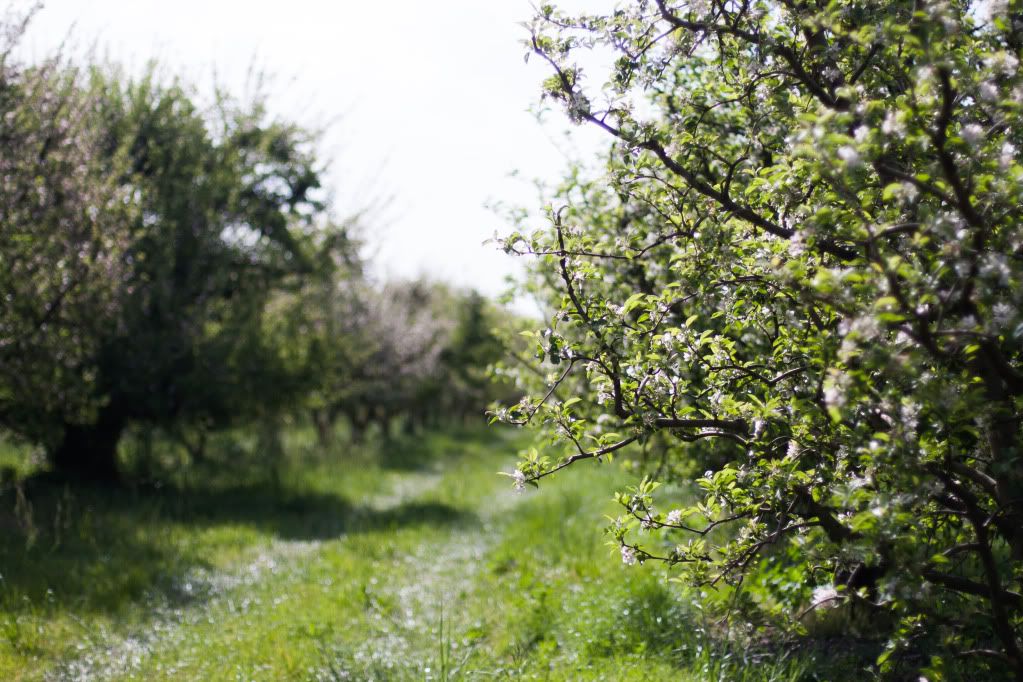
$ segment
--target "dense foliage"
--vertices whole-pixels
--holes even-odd
[[[20,423],[24,432],[37,433],[47,428],[45,414],[61,410],[71,419],[85,419],[94,408],[87,395],[95,376],[89,362],[103,328],[113,323],[121,296],[119,283],[125,274],[124,258],[129,244],[129,224],[138,214],[128,190],[112,179],[123,165],[123,159],[103,154],[102,131],[88,124],[99,106],[99,94],[87,81],[87,76],[54,58],[33,67],[22,66],[11,55],[26,24],[9,19],[0,39],[0,207],[0,423]]]
[[[556,309],[549,326],[533,336],[544,374],[530,397],[497,413],[508,422],[541,424],[553,446],[527,456],[514,476],[530,484],[575,463],[641,449],[656,467],[643,483],[619,496],[623,510],[609,530],[625,564],[662,560],[696,584],[726,589],[751,623],[802,631],[829,609],[865,614],[882,641],[877,664],[889,674],[940,679],[966,666],[973,676],[1023,678],[1023,466],[1021,455],[1023,233],[1020,229],[1023,17],[1017,2],[836,2],[634,0],[607,14],[570,17],[544,4],[532,23],[531,52],[553,70],[543,96],[563,104],[571,121],[601,128],[613,139],[602,174],[577,169],[555,190],[547,228],[514,232],[503,242],[507,251],[537,255],[532,283]],[[697,504],[674,510],[657,485],[691,475],[702,494]],[[606,77],[592,77],[580,64],[613,63]]]
[[[243,102],[220,91],[208,98],[154,67],[135,77],[109,64],[78,64],[59,55],[33,66],[19,60],[17,47],[27,20],[0,17],[0,302],[0,428],[46,449],[51,466],[76,479],[119,479],[118,447],[126,430],[158,431],[181,442],[192,461],[203,459],[207,437],[214,430],[255,423],[268,462],[279,449],[278,426],[284,418],[313,419],[326,443],[341,415],[347,417],[357,439],[374,423],[385,437],[399,417],[411,428],[432,419],[482,417],[483,406],[508,388],[490,384],[481,370],[504,352],[490,328],[504,323],[481,297],[428,282],[378,284],[367,277],[360,250],[360,217],[339,219],[320,183],[324,167],[316,152],[317,133],[271,114],[261,94]]]
[[[516,394],[510,382],[490,379],[486,368],[504,357],[506,345],[498,332],[514,328],[500,316],[499,309],[475,292],[458,292],[436,282],[399,280],[378,284],[347,267],[335,270],[332,276],[310,280],[302,289],[282,297],[276,302],[274,315],[296,375],[306,377],[305,404],[325,446],[332,439],[338,421],[344,417],[353,440],[362,440],[372,425],[386,439],[399,421],[407,433],[446,421],[455,423],[482,418],[486,404]]]

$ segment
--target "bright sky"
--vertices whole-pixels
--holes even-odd
[[[536,60],[524,64],[523,23],[533,15],[528,0],[176,0],[48,0],[32,26],[25,45],[33,54],[43,55],[70,34],[73,44],[95,45],[113,60],[137,67],[152,58],[200,83],[213,77],[233,90],[242,91],[252,63],[274,74],[273,105],[286,115],[311,124],[339,118],[329,137],[326,151],[334,160],[331,182],[341,213],[383,200],[385,205],[367,227],[372,252],[380,274],[406,276],[427,274],[494,294],[504,289],[504,278],[521,266],[484,241],[508,226],[483,204],[495,199],[532,208],[537,204],[532,178],[556,179],[564,165],[561,115],[551,116],[551,126],[541,127],[527,110],[537,101],[540,81],[548,75]],[[584,134],[582,144],[592,146],[598,138]]]

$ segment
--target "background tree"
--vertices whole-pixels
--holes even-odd
[[[6,266],[0,280],[5,305],[0,338],[0,418],[6,427],[48,447],[53,467],[78,477],[108,480],[117,478],[117,444],[128,423],[164,426],[198,422],[225,423],[281,410],[303,385],[289,373],[285,354],[266,331],[266,306],[274,292],[296,286],[319,267],[317,251],[325,246],[355,254],[347,226],[334,222],[319,183],[321,167],[313,151],[315,135],[299,126],[270,117],[259,99],[243,103],[221,94],[207,107],[183,83],[160,78],[153,69],[135,80],[106,65],[80,70],[56,60],[30,69],[15,65],[8,48],[4,53],[2,91],[5,184],[0,219],[0,249]]]
[[[614,140],[601,178],[575,172],[556,191],[547,229],[512,233],[504,242],[509,251],[539,255],[534,283],[557,309],[549,328],[535,333],[536,354],[548,365],[534,395],[498,414],[509,422],[542,424],[566,450],[528,456],[515,476],[531,483],[582,460],[608,458],[630,446],[671,443],[666,459],[692,461],[700,493],[697,505],[665,509],[650,478],[619,497],[624,512],[609,529],[625,564],[659,560],[679,569],[695,584],[729,587],[751,620],[802,629],[808,610],[850,601],[872,613],[887,639],[878,661],[885,670],[909,665],[938,678],[950,664],[945,652],[961,658],[979,675],[1023,678],[1023,470],[1020,446],[1021,357],[1020,114],[1023,86],[1018,67],[1023,27],[1016,3],[639,1],[605,15],[569,17],[544,4],[532,24],[531,50],[553,70],[543,94],[564,104],[570,120],[604,129]],[[592,85],[575,55],[590,48],[614,55],[613,68],[599,88]]]
[[[503,323],[496,308],[475,292],[459,292],[439,283],[422,280],[376,284],[345,267],[331,277],[309,281],[301,291],[284,297],[279,313],[287,341],[282,344],[292,350],[303,375],[312,383],[305,401],[324,446],[332,439],[339,419],[346,419],[353,439],[362,440],[370,426],[376,424],[381,435],[388,437],[395,422],[399,422],[411,434],[429,425],[464,422],[474,415],[482,417],[486,404],[508,393],[507,381],[494,381],[485,369],[502,358],[506,345],[494,332]]]
[[[96,422],[64,425],[64,440],[52,456],[57,467],[109,472],[119,434],[128,420],[153,422],[201,416],[238,418],[268,409],[267,400],[279,404],[288,399],[290,386],[261,333],[263,311],[271,292],[312,271],[307,244],[315,233],[332,230],[324,201],[316,197],[320,176],[309,133],[295,125],[271,120],[259,102],[243,105],[221,96],[209,112],[201,111],[180,83],[160,84],[152,74],[132,83],[117,75],[104,77],[103,117],[112,147],[127,146],[133,166],[127,180],[139,191],[142,217],[133,227],[133,267],[125,284],[129,294],[116,328],[104,337],[98,357],[100,388],[106,400]]]
[[[103,130],[93,125],[102,96],[82,69],[74,68],[58,55],[31,67],[23,64],[13,54],[29,18],[11,15],[0,22],[0,216],[0,423],[31,439],[52,444],[54,415],[61,414],[69,421],[93,420],[99,404],[95,398],[96,357],[101,337],[116,321],[124,293],[121,286],[128,268],[129,224],[139,216],[135,196],[119,179],[127,165],[119,148],[108,148]]]

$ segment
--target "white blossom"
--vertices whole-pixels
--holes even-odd
[[[845,398],[844,391],[837,385],[832,384],[825,387],[823,392],[825,404],[830,408],[841,408],[845,403]]]
[[[899,187],[899,191],[898,193],[899,197],[906,201],[912,202],[919,194],[919,190],[915,184],[908,182],[902,182]]]
[[[980,4],[978,10],[978,18],[984,22],[989,23],[993,22],[996,18],[1004,16],[1008,13],[1009,5],[1008,0],[986,0],[988,1]]]
[[[638,561],[634,548],[624,545],[621,548],[621,556],[622,560],[625,565],[635,565]]]
[[[813,606],[819,606],[825,604],[833,604],[839,598],[839,594],[836,588],[832,585],[825,585],[814,588],[811,601]]]
[[[837,155],[842,162],[844,162],[847,166],[854,167],[858,166],[862,163],[862,159],[857,149],[849,145],[844,145],[837,150]]]
[[[679,525],[681,524],[683,512],[679,509],[676,509],[669,512],[666,518],[666,523],[673,525]]]
[[[1006,325],[1014,316],[1015,310],[1010,304],[1003,302],[993,305],[993,314],[995,322],[999,325],[1002,326]]]
[[[985,131],[983,126],[974,123],[964,126],[960,134],[963,140],[968,144],[975,147],[981,143],[985,137]]]
[[[1006,171],[1011,167],[1015,160],[1017,153],[1017,148],[1010,142],[1006,141],[1001,148],[999,156],[999,166],[1001,170]]]
[[[910,401],[903,404],[901,408],[901,417],[904,427],[909,431],[915,431],[918,425],[921,408],[920,404],[915,402]]]
[[[711,6],[709,0],[689,0],[688,6],[692,12],[697,15],[704,15],[709,11]]]
[[[988,253],[982,258],[980,266],[980,274],[987,279],[996,280],[1003,286],[1008,285],[1011,277],[1011,269],[1004,255],[995,253]]]
[[[881,130],[885,135],[894,136],[902,136],[906,132],[904,124],[895,112],[888,112],[881,126]]]
[[[1019,65],[1019,61],[1016,56],[1008,52],[1003,51],[992,54],[985,59],[985,64],[996,73],[1007,76],[1013,76]]]
[[[802,234],[798,231],[795,231],[788,241],[788,249],[791,255],[795,257],[799,257],[805,253],[806,247]]]
[[[853,476],[849,482],[849,487],[854,490],[862,488],[867,486],[871,483],[869,477]]]
[[[979,97],[983,100],[991,102],[998,100],[999,94],[997,86],[990,82],[984,82],[979,86],[978,91]]]
[[[522,492],[525,488],[526,481],[526,477],[524,473],[520,470],[516,470],[511,474],[513,479],[514,484],[516,492]]]

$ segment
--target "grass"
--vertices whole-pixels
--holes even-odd
[[[695,602],[652,567],[625,568],[609,554],[599,527],[613,491],[628,478],[611,466],[580,467],[540,490],[517,496],[495,471],[512,467],[520,441],[503,431],[436,433],[376,451],[321,453],[307,432],[294,431],[285,444],[289,460],[268,477],[264,470],[230,476],[187,472],[168,477],[163,484],[116,491],[43,485],[7,486],[0,497],[0,679],[223,680],[795,680],[829,679],[810,674],[806,662],[733,650],[710,636]],[[26,452],[0,447],[0,462],[27,473]],[[246,453],[221,444],[215,449],[243,473]]]

